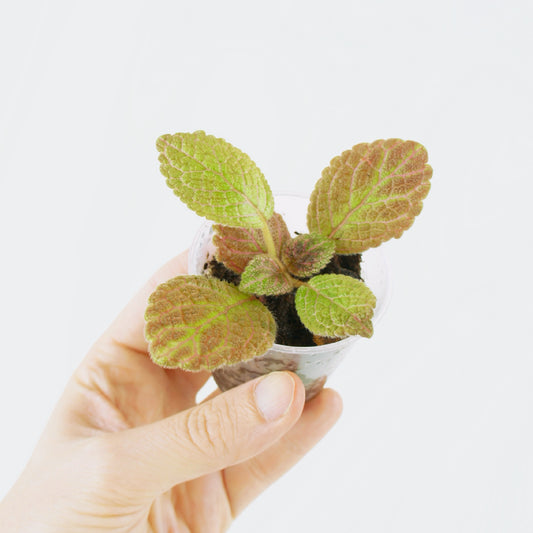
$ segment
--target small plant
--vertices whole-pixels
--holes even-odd
[[[422,208],[422,201],[428,194],[432,169],[427,163],[427,152],[420,143],[391,139],[359,144],[335,157],[323,172],[312,193],[307,214],[308,233],[291,236],[282,217],[274,211],[274,198],[265,177],[249,156],[222,139],[199,132],[162,135],[157,141],[161,173],[167,178],[167,184],[189,208],[215,223],[216,260],[233,275],[232,283],[207,275],[178,276],[160,285],[150,297],[145,316],[146,322],[145,334],[153,361],[162,367],[177,367],[191,371],[210,370],[253,358],[266,352],[276,340],[277,322],[267,305],[274,299],[286,297],[292,302],[303,326],[312,333],[315,343],[320,344],[353,335],[369,337],[373,334],[372,321],[376,298],[355,272],[340,268],[332,272],[330,267],[334,262],[338,264],[392,238],[398,238],[410,227]]]

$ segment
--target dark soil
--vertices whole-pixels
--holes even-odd
[[[339,339],[315,336],[303,325],[298,316],[294,302],[296,290],[291,293],[277,296],[259,296],[260,301],[270,310],[276,321],[277,327],[276,343],[291,346],[310,346],[326,344],[337,341]],[[361,253],[352,255],[335,255],[330,262],[319,274],[335,273],[350,276],[361,280]],[[240,275],[229,269],[215,259],[213,259],[204,265],[204,271],[206,275],[215,277],[233,284],[237,286],[240,281]]]

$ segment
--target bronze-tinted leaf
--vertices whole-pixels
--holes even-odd
[[[276,295],[285,294],[292,291],[293,287],[290,276],[282,270],[281,265],[273,258],[265,254],[254,256],[242,274],[239,289],[246,293],[258,295]]]
[[[217,248],[216,257],[220,261],[227,267],[237,273],[241,274],[244,270],[252,258],[258,255],[267,253],[267,248],[261,229],[237,228],[216,224],[214,227],[215,233],[213,241]],[[286,225],[281,215],[274,213],[272,217],[268,220],[268,226],[272,236],[278,257],[281,252],[282,245],[291,238]]]
[[[316,276],[297,290],[295,299],[296,309],[304,326],[314,334],[326,337],[343,337],[356,334],[365,337],[371,337],[373,333],[372,322],[373,313],[376,303],[376,298],[368,287],[361,281],[348,276],[336,274],[326,274]]]
[[[335,242],[317,233],[310,234],[301,234],[287,242],[282,250],[282,261],[292,275],[299,277],[305,278],[317,273],[328,264],[335,252]]]
[[[419,142],[388,139],[357,145],[332,160],[329,167],[325,168],[312,194],[307,216],[309,229],[336,241],[336,252],[342,254],[354,254],[376,246],[393,237],[397,238],[410,227],[422,208],[422,201],[429,192],[432,169],[427,163],[427,152]]]
[[[161,172],[167,179],[167,184],[185,204],[199,215],[221,224],[251,228],[260,228],[272,216],[274,203],[272,192],[262,173],[249,156],[223,139],[208,135],[201,131],[190,133],[165,134],[159,137],[156,144],[160,154]]]
[[[266,307],[253,296],[244,294],[232,285],[217,279],[200,276],[178,276],[158,286],[150,297],[145,316],[146,323],[145,336],[149,344],[150,355],[155,363],[166,368],[179,368],[192,371],[211,370],[220,366],[233,364],[265,353],[273,344],[276,332],[276,325],[273,317]]]

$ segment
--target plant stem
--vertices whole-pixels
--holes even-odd
[[[276,251],[276,248],[272,234],[268,225],[265,220],[262,226],[262,232],[265,244],[266,244],[268,255],[273,258],[276,263],[287,279],[295,288],[300,286],[303,283],[291,276],[286,267],[281,260]]]
[[[277,260],[279,260],[276,250],[275,244],[271,232],[265,219],[262,226],[262,232],[263,236],[267,249],[268,255]]]

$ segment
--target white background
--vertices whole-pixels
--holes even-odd
[[[267,1],[39,1],[3,2],[0,11],[0,229],[1,233],[0,498],[7,492],[25,464],[69,376],[93,342],[130,297],[161,263],[188,246],[200,220],[172,195],[158,169],[155,139],[162,133],[201,129],[225,138],[251,155],[276,191],[309,192],[330,158],[357,143],[390,137],[412,138],[426,145],[434,171],[432,189],[419,218],[402,239],[383,245],[393,269],[395,288],[391,305],[371,340],[361,342],[328,383],[343,394],[345,409],[342,419],[316,449],[237,519],[232,532],[319,531],[380,533],[525,532],[533,531],[532,328],[531,202],[533,169],[533,9],[528,1]]]

